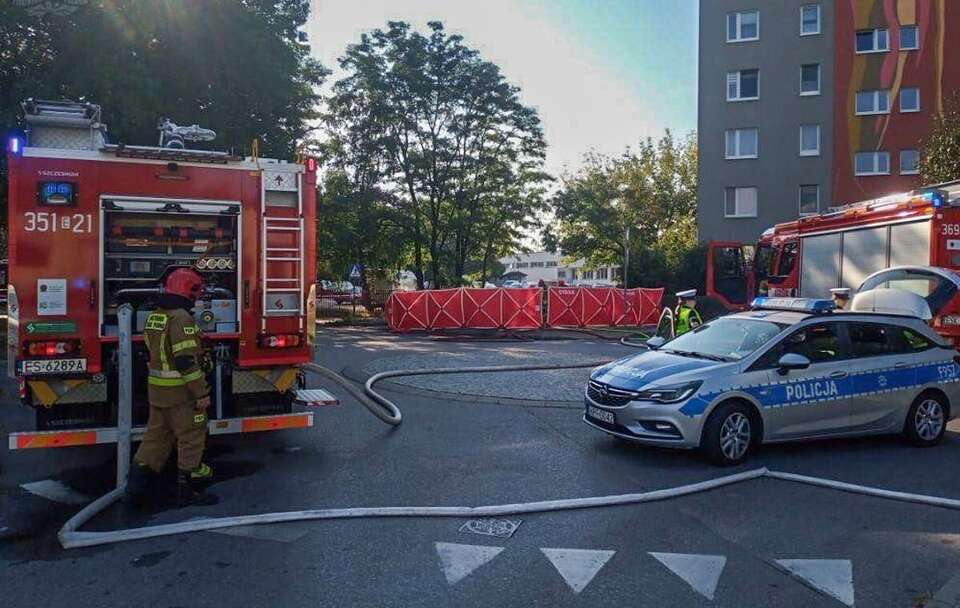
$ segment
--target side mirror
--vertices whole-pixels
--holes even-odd
[[[783,376],[791,370],[801,370],[806,369],[811,365],[811,361],[805,356],[794,353],[787,353],[782,356],[778,362],[779,371]]]
[[[662,345],[666,343],[666,339],[660,336],[654,336],[647,340],[645,344],[651,350],[655,350],[662,346]]]

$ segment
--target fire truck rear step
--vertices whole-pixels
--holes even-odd
[[[339,400],[328,392],[322,389],[300,389],[295,392],[294,403],[309,407],[339,405]]]
[[[51,431],[18,432],[10,433],[8,438],[10,450],[66,447],[116,443],[118,435],[118,427],[100,427],[94,428]],[[299,413],[231,418],[208,421],[208,431],[210,435],[223,435],[313,427],[313,412],[299,412]],[[131,431],[133,440],[141,440],[145,431],[145,427],[134,427]]]

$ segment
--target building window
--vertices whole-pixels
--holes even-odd
[[[856,32],[856,53],[860,54],[865,53],[869,53],[884,52],[889,50],[889,37],[887,29],[871,29]]]
[[[757,187],[729,187],[725,189],[724,215],[729,218],[752,217],[757,217]]]
[[[820,95],[820,64],[806,64],[801,66],[801,76],[800,95]]]
[[[594,271],[592,270],[588,270],[583,272],[583,279],[586,280],[593,280],[594,278]]]
[[[819,4],[801,6],[801,21],[800,36],[816,35],[821,33],[821,8]]]
[[[815,184],[813,185],[801,185],[799,189],[799,213],[801,216],[819,213],[820,195],[820,186]]]
[[[860,152],[855,155],[855,174],[858,176],[887,175],[890,173],[890,153],[883,151],[877,151],[875,152]]]
[[[901,25],[899,33],[899,50],[915,50],[919,49],[919,33],[917,25]]]
[[[887,90],[875,90],[871,91],[861,91],[856,93],[856,115],[863,115],[884,114],[889,113],[890,107],[890,92]]]
[[[919,88],[912,87],[910,88],[902,88],[900,92],[900,112],[905,113],[920,112],[920,93]]]
[[[919,175],[919,154],[918,150],[902,150],[900,153],[900,175]]]
[[[545,263],[545,267],[548,268],[554,268],[558,266],[558,265],[557,261],[546,261]]]
[[[748,70],[742,70],[727,73],[727,101],[738,101],[755,100],[759,98],[759,69],[750,69]]]
[[[800,156],[820,156],[820,125],[816,124],[810,125],[800,125]]]
[[[599,279],[604,280],[608,279],[608,269],[606,268],[601,268],[596,271],[596,278]]]
[[[529,267],[529,263],[525,262],[520,262],[516,264],[516,268],[519,269],[525,269]]]
[[[725,133],[725,159],[754,159],[758,157],[758,129],[753,128],[751,129],[741,129],[727,130]]]
[[[732,13],[727,13],[727,43],[754,41],[759,39],[759,10],[751,10]]]
[[[540,261],[535,261],[537,262],[530,262],[530,267],[533,268],[543,268],[544,266],[544,262]]]
[[[557,270],[557,275],[558,279],[565,279],[566,277],[566,271],[562,269]]]
[[[577,270],[575,268],[570,270],[570,279],[573,280],[577,280],[578,276]]]

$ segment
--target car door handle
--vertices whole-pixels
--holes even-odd
[[[830,374],[829,377],[835,379],[840,379],[845,378],[848,376],[848,372],[844,371],[835,371]]]

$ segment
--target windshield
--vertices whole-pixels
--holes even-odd
[[[925,299],[933,315],[938,314],[939,310],[950,300],[957,291],[957,287],[949,280],[939,274],[919,269],[899,269],[881,273],[869,279],[862,284],[857,292],[863,292],[878,288],[893,288],[907,291],[917,294]]]
[[[666,343],[660,350],[692,356],[696,356],[727,361],[739,360],[753,353],[780,333],[787,326],[772,322],[742,317],[724,317],[711,322],[695,330],[682,335]]]

